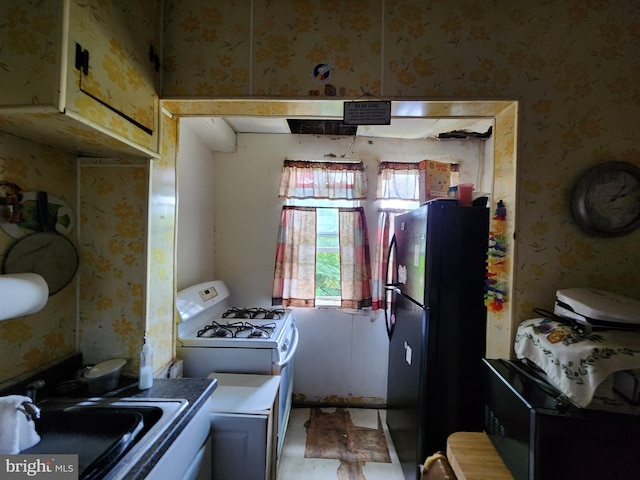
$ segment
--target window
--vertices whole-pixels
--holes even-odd
[[[359,201],[366,198],[366,176],[361,162],[325,162],[285,161],[281,178],[280,197],[286,199],[280,223],[273,291],[273,303],[294,306],[307,306],[334,305],[339,307],[360,309],[371,306],[371,269],[366,224],[364,213]]]
[[[293,199],[287,201],[286,205],[316,208],[316,231],[315,236],[316,240],[315,257],[315,306],[341,306],[341,276],[339,221],[339,208],[354,208],[359,207],[361,202],[344,200]]]
[[[375,310],[383,308],[388,267],[387,258],[396,215],[419,207],[419,172],[420,164],[415,162],[383,162],[379,164],[376,192],[376,200],[379,214],[376,232],[375,254],[373,264],[370,257],[366,222],[361,204],[367,197],[366,177],[362,163],[348,162],[316,162],[285,160],[281,177],[279,198],[285,199],[279,233],[273,289],[273,303],[296,306],[337,305],[343,308],[357,308],[370,307]]]

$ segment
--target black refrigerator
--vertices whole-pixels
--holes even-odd
[[[447,436],[456,431],[481,431],[483,427],[482,372],[482,359],[485,355],[486,335],[486,309],[484,305],[484,292],[488,243],[489,210],[485,207],[459,207],[455,200],[444,199],[428,202],[419,208],[396,217],[389,261],[391,282],[387,286],[386,320],[390,343],[389,348],[387,401],[387,424],[406,479],[418,479],[419,467],[428,456],[438,451],[445,451]]]

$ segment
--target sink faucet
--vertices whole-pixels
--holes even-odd
[[[28,420],[33,421],[40,418],[41,414],[41,410],[36,404],[36,391],[43,388],[45,384],[44,380],[38,379],[28,384],[26,388],[26,396],[30,398],[32,402],[24,402],[21,407],[16,408],[23,413],[24,413]]]
[[[16,407],[20,412],[24,413],[28,421],[34,421],[40,418],[41,414],[41,409],[34,404],[29,402],[24,402],[21,407]]]
[[[41,379],[37,379],[27,385],[25,395],[29,397],[34,405],[36,402],[36,391],[42,389],[45,385],[45,381]]]

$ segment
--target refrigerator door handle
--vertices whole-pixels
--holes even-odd
[[[389,248],[387,254],[386,262],[387,268],[386,277],[387,281],[390,277],[392,282],[388,285],[397,285],[397,282],[394,282],[394,280],[397,280],[396,276],[392,274],[389,278],[390,269],[395,266],[391,264],[392,255],[397,243],[395,233],[390,241]]]
[[[383,307],[385,316],[385,325],[387,332],[388,338],[391,339],[393,330],[393,326],[391,323],[391,317],[393,316],[393,312],[389,312],[389,307],[387,303],[387,295],[388,291],[391,291],[391,296],[401,293],[397,287],[398,283],[393,283],[394,277],[392,274],[391,278],[392,282],[390,284],[386,284],[384,288],[385,292],[384,293]],[[396,238],[394,234],[391,240],[387,254],[387,269],[385,279],[390,279],[389,274],[392,267],[391,262],[392,253],[396,245]],[[393,306],[393,297],[390,305]]]
[[[392,330],[390,323],[391,318],[390,318],[393,312],[389,312],[388,306],[387,299],[388,292],[391,292],[392,297],[395,292],[395,287],[385,286],[384,299],[383,303],[383,307],[385,319],[385,325],[387,333],[389,339],[391,338]],[[393,305],[393,302],[390,303]]]

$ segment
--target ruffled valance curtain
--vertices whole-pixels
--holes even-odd
[[[279,191],[279,198],[302,198],[361,200],[367,198],[367,178],[362,162],[324,162],[285,160],[282,169]]]
[[[417,162],[406,163],[394,162],[380,162],[378,172],[376,196],[377,200],[384,199],[419,200],[419,167]]]

